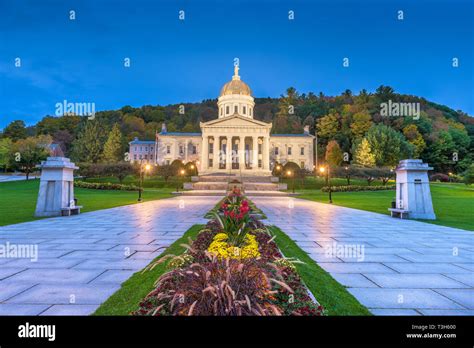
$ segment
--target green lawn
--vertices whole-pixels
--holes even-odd
[[[354,298],[348,291],[321,268],[281,230],[275,227],[271,227],[272,232],[276,235],[275,241],[283,253],[287,257],[296,257],[305,263],[296,265],[298,272],[305,283],[315,297],[327,310],[329,315],[371,315],[369,311]],[[166,261],[150,271],[141,272],[137,272],[130,278],[122,284],[121,288],[103,303],[96,311],[93,315],[127,315],[132,311],[137,309],[140,302],[146,295],[154,289],[153,283],[163,274],[167,271]],[[170,254],[178,255],[184,252],[185,248],[180,245],[187,242],[190,236],[193,240],[204,225],[194,225],[179,239],[172,244],[159,256],[155,260],[159,259],[165,255]]]
[[[367,308],[361,304],[347,291],[345,287],[337,282],[330,274],[325,271],[305,252],[287,235],[277,227],[271,225],[270,230],[276,236],[275,241],[283,254],[286,258],[294,257],[305,263],[303,264],[295,264],[299,275],[321,305],[326,308],[328,315],[371,315]]]
[[[430,185],[434,208],[438,220],[431,221],[429,220],[421,220],[423,221],[435,224],[459,228],[474,231],[474,188],[463,184],[445,183],[433,183]],[[395,197],[395,191],[377,191],[375,192],[337,192],[332,194],[333,204],[358,209],[370,211],[385,214],[389,214],[388,208],[391,206],[391,202]],[[328,203],[328,194],[315,189],[303,189],[297,191],[302,194],[297,197],[324,203]]]
[[[153,283],[163,274],[167,271],[166,261],[157,266],[152,270],[143,272],[141,271],[137,272],[122,284],[121,288],[103,303],[99,307],[93,315],[129,315],[130,312],[137,309],[140,302],[150,292],[154,289]],[[194,239],[198,233],[204,226],[202,225],[194,225],[180,238],[172,244],[159,256],[155,260],[169,254],[180,255],[186,250],[181,244],[188,243],[188,238]]]
[[[33,216],[36,206],[37,197],[39,186],[39,180],[30,180],[28,181],[17,181],[0,183],[0,226],[29,221],[38,219]],[[126,191],[104,190],[98,190],[75,188],[75,195],[78,200],[78,204],[83,206],[81,212],[85,212],[137,203],[138,192]],[[145,189],[143,195],[144,201],[172,197],[173,188],[163,188],[161,189]]]

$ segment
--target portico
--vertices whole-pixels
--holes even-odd
[[[201,173],[207,173],[228,172],[233,170],[237,170],[243,174],[270,174],[269,151],[269,144],[271,124],[234,114],[234,115],[200,124],[202,132],[202,154],[200,162],[201,166]]]

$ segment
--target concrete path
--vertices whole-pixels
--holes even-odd
[[[119,288],[121,283],[142,268],[163,251],[161,247],[169,245],[182,235],[191,225],[208,222],[202,216],[217,203],[220,197],[192,197],[188,196],[161,200],[97,211],[70,217],[54,218],[0,227],[0,249],[8,247],[10,253],[21,245],[32,248],[28,258],[8,257],[0,257],[0,315],[89,315]],[[34,245],[38,248],[38,260],[34,263]]]
[[[250,197],[268,217],[267,223],[276,225],[284,231],[324,269],[349,290],[356,298],[376,315],[474,315],[474,232],[408,220],[395,219],[385,215],[292,198],[284,198]]]
[[[0,182],[6,182],[17,181],[21,181],[26,180],[26,176],[22,175],[0,175]],[[30,180],[38,178],[36,176],[32,175],[29,178]]]

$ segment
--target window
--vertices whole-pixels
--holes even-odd
[[[208,152],[209,154],[213,154],[214,151],[213,150],[214,146],[213,148],[213,143],[211,144],[212,143],[208,143]]]
[[[305,154],[304,149],[304,147],[301,147],[300,151],[300,155],[304,155]]]
[[[228,106],[226,106],[226,114],[229,114],[230,112],[230,107]]]
[[[152,151],[153,151],[153,146],[149,149]]]
[[[134,149],[136,153],[138,150],[138,146],[135,146]]]
[[[148,158],[147,154],[145,154],[144,157],[145,160],[149,159]]]
[[[304,169],[305,167],[305,162],[303,161],[301,161],[300,164],[301,169]]]
[[[258,161],[258,167],[261,168],[262,166],[262,161],[260,158]]]
[[[292,148],[290,147],[288,147],[287,153],[288,155],[292,155]]]
[[[259,155],[262,154],[262,144],[258,144],[258,153]]]
[[[279,148],[277,147],[275,147],[274,152],[275,155],[278,155],[279,153]]]
[[[146,146],[145,149],[146,152],[148,152],[148,146]]]
[[[208,163],[208,167],[212,168],[213,166],[213,159],[209,159]]]
[[[236,106],[238,105],[234,106],[234,113],[238,113],[238,106]]]
[[[166,149],[166,153],[169,154],[171,153],[171,146],[169,145],[167,145]]]
[[[135,153],[134,158],[134,160],[137,160],[137,155]]]
[[[196,145],[192,145],[192,153],[194,156],[197,152],[197,150]]]
[[[140,146],[140,152],[144,151],[143,150],[142,146]]]
[[[222,117],[223,113],[223,107],[221,107],[220,110],[220,114]]]
[[[142,159],[142,155],[140,153],[139,157],[140,161]]]
[[[252,116],[252,112],[253,110],[251,107],[249,110],[249,115]]]
[[[246,112],[246,106],[243,106],[243,113],[245,116]]]
[[[179,146],[179,151],[180,155],[183,155],[184,153],[184,149],[182,145]]]

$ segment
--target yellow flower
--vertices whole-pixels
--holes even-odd
[[[219,233],[214,237],[212,242],[208,248],[208,252],[216,256],[220,259],[233,258],[231,259],[260,258],[260,254],[258,250],[258,243],[254,235],[247,234],[244,240],[244,245],[240,248],[229,244],[225,241],[229,237],[224,233]]]

